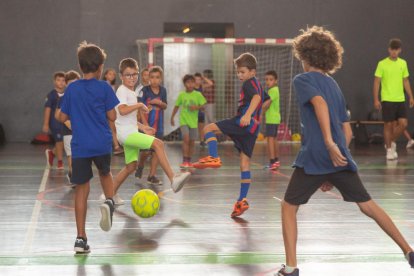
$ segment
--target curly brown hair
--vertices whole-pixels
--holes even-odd
[[[333,33],[318,26],[314,26],[300,31],[303,33],[293,39],[293,49],[296,57],[310,66],[323,70],[324,72],[333,73],[337,71],[342,65],[342,57],[344,50],[339,41],[335,37]]]

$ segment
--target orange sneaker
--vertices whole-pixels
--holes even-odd
[[[190,162],[182,162],[184,163],[180,164],[180,168],[183,169],[188,169],[193,168],[193,164]]]
[[[192,164],[194,168],[198,169],[213,168],[220,168],[222,165],[221,159],[219,157],[215,158],[211,156],[209,156],[199,159],[199,161]]]
[[[233,211],[231,215],[232,218],[240,216],[247,210],[249,209],[249,205],[247,201],[247,199],[242,199],[244,200],[238,201],[235,203]]]

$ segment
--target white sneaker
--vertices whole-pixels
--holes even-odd
[[[190,172],[185,172],[181,173],[176,173],[171,184],[171,187],[174,192],[175,193],[179,192],[183,187],[186,182],[189,178],[191,174]]]
[[[406,147],[408,149],[413,147],[414,145],[414,140],[412,139],[410,139],[407,144]]]
[[[125,201],[117,194],[115,194],[113,198],[113,199],[115,206],[124,205],[125,203]],[[107,199],[106,198],[104,194],[101,194],[99,199],[101,199],[99,200],[103,202]]]
[[[397,146],[395,142],[391,142],[391,149],[396,152]]]
[[[396,151],[396,150],[393,151],[394,159],[394,160],[398,159],[398,155]]]
[[[388,148],[386,154],[386,159],[389,160],[393,160],[395,159],[394,150],[393,152],[392,148]]]

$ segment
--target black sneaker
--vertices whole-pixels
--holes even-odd
[[[90,252],[90,248],[88,244],[87,243],[87,239],[85,239],[81,237],[77,237],[75,241],[74,248],[74,252],[75,250],[76,254],[83,254],[88,253]]]
[[[273,275],[276,276],[299,276],[299,269],[297,268],[295,268],[293,272],[289,273],[285,272],[285,267],[283,264],[282,267],[276,274]]]
[[[104,203],[100,205],[101,216],[100,225],[100,226],[103,231],[108,231],[111,229],[112,225],[112,220],[114,209],[114,201],[111,199],[106,199]]]
[[[162,183],[156,176],[148,176],[147,181],[148,184],[159,185],[163,184]]]
[[[412,269],[413,267],[414,269],[414,252],[411,252],[407,254],[407,258]]]
[[[141,179],[142,177],[144,167],[142,167],[138,166],[135,173],[135,177]]]

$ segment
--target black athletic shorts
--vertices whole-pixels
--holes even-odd
[[[205,123],[205,113],[204,111],[200,111],[199,109],[198,116],[198,123]]]
[[[365,202],[370,200],[371,198],[362,183],[357,172],[347,170],[329,174],[321,175],[310,175],[306,174],[303,168],[295,168],[284,197],[285,201],[293,205],[297,205],[306,204],[311,197],[320,187],[323,183],[328,182],[330,183],[339,190],[344,200],[350,202]]]
[[[257,136],[249,132],[247,127],[240,127],[236,121],[238,118],[234,117],[235,118],[227,119],[216,122],[217,127],[219,128],[222,133],[230,137],[233,141],[236,148],[239,152],[242,152],[250,158],[252,157],[253,152],[257,137]]]
[[[401,118],[407,118],[407,113],[406,106],[405,102],[387,102],[385,101],[381,103],[382,107],[382,118],[384,122],[389,122],[396,121]]]
[[[72,158],[72,175],[71,182],[74,184],[84,184],[88,182],[93,176],[92,167],[92,161],[98,169],[100,175],[104,176],[110,174],[111,154],[106,154],[108,155],[104,155],[84,158]]]
[[[266,137],[277,137],[278,131],[278,126],[280,125],[276,124],[265,124],[265,131],[264,133]]]

